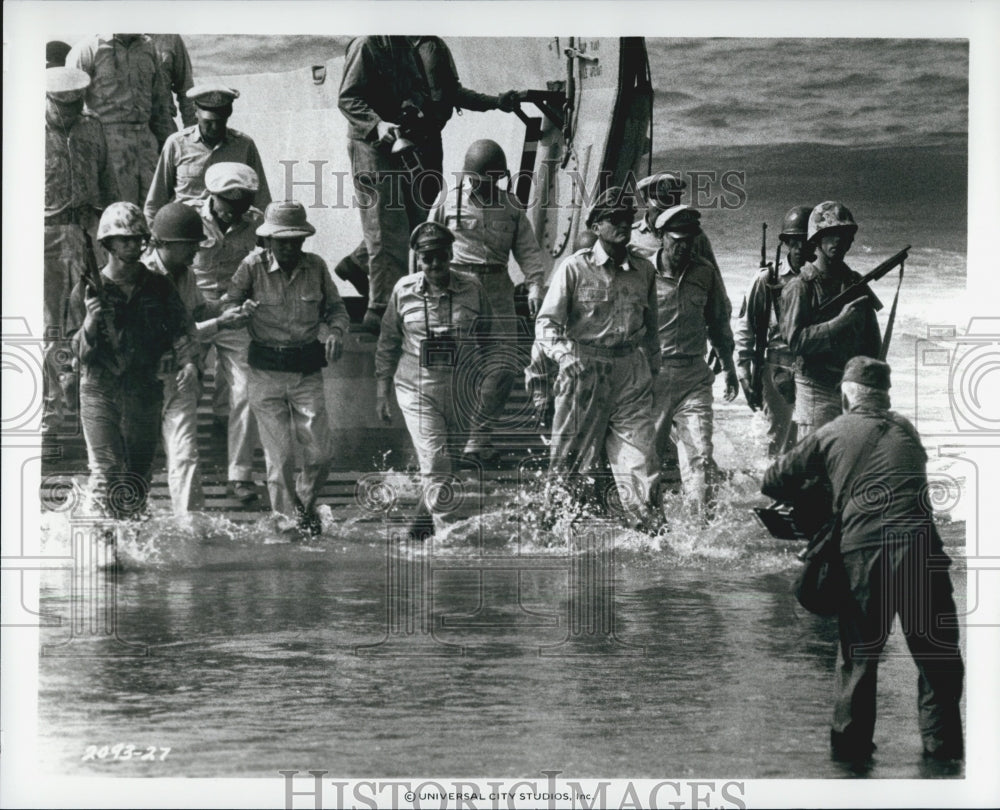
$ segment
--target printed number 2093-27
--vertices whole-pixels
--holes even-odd
[[[118,743],[117,744],[100,746],[92,745],[87,746],[81,761],[134,761],[141,762],[164,761],[171,751],[171,747],[145,746],[137,746],[132,744]]]

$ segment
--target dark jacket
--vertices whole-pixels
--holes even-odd
[[[815,480],[832,487],[833,503],[843,504],[842,551],[847,552],[861,548],[912,542],[918,534],[932,532],[928,498],[926,467],[927,456],[914,426],[903,417],[890,411],[856,409],[820,427],[772,464],[765,474],[761,490],[765,495],[793,503]],[[886,431],[879,437],[875,429],[882,423],[886,423]],[[867,461],[859,468],[859,456],[868,451]]]
[[[877,358],[881,348],[881,336],[872,299],[863,305],[864,321],[861,329],[833,324],[829,319],[823,322],[815,322],[815,312],[825,302],[841,292],[848,284],[860,279],[859,275],[845,266],[846,273],[836,276],[830,273],[823,273],[813,264],[806,264],[797,277],[790,279],[783,289],[781,299],[781,333],[796,358],[796,370],[799,375],[821,385],[832,388],[838,387],[846,364],[851,357],[861,355]]]

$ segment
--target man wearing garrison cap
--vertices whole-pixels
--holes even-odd
[[[586,223],[597,239],[593,246],[570,255],[555,271],[537,317],[535,347],[560,367],[556,381],[550,463],[552,472],[579,480],[598,469],[604,452],[613,470],[622,504],[631,522],[648,525],[658,520],[652,509],[659,477],[654,448],[652,379],[660,370],[655,273],[653,266],[628,245],[636,209],[634,199],[617,186],[602,192],[588,213]]]
[[[251,137],[226,125],[233,111],[233,103],[239,96],[239,91],[216,82],[209,82],[191,88],[186,97],[195,103],[197,123],[171,135],[167,140],[157,163],[154,176],[145,200],[144,213],[150,222],[160,207],[170,201],[181,202],[206,196],[205,175],[207,168],[215,163],[234,162],[246,164],[254,170],[258,177],[258,187],[253,200],[255,206],[262,210],[272,201],[261,159],[255,143]]]
[[[843,413],[810,433],[766,471],[762,488],[764,495],[793,503],[815,482],[832,490],[834,509],[840,516],[840,552],[848,580],[838,614],[840,640],[835,675],[835,699],[831,735],[832,754],[835,759],[865,764],[875,748],[874,737],[878,661],[896,617],[918,671],[919,725],[925,759],[959,760],[964,752],[960,704],[964,671],[958,643],[958,624],[947,567],[950,562],[934,524],[927,492],[926,454],[916,430],[906,418],[889,410],[890,369],[886,363],[864,356],[855,356],[846,363],[840,387]]]
[[[45,333],[43,374],[44,384],[43,431],[55,428],[63,411],[64,399],[60,386],[60,376],[66,383],[72,374],[68,367],[58,367],[53,350],[58,335],[64,332],[70,293],[90,262],[96,262],[92,244],[101,210],[118,199],[119,192],[103,128],[97,117],[84,111],[84,96],[92,81],[86,73],[72,68],[56,67],[46,69],[44,284],[44,321]]]
[[[155,48],[149,37],[143,34],[112,34],[90,37],[76,44],[66,58],[66,66],[84,71],[93,79],[85,94],[87,110],[98,116],[105,130],[112,164],[115,168],[120,192],[119,199],[142,206],[156,166],[158,153],[175,127],[169,112],[169,91],[164,80]]]

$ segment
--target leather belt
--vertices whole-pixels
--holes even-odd
[[[601,358],[620,358],[630,356],[637,348],[637,346],[629,343],[613,347],[607,347],[581,343],[577,342],[577,346],[581,350],[581,354],[594,356]]]
[[[693,364],[702,359],[699,355],[693,355],[691,356],[665,356],[661,358],[661,363],[665,365],[685,366]]]
[[[468,272],[479,275],[486,275],[507,272],[507,265],[495,263],[479,264],[456,264],[454,263],[450,265],[452,269],[464,272]]]

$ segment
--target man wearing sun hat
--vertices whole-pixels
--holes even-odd
[[[726,401],[732,401],[739,389],[734,359],[734,339],[730,325],[731,305],[719,270],[705,259],[694,255],[693,245],[700,231],[700,213],[689,206],[679,204],[660,213],[654,227],[661,240],[661,249],[654,255],[662,369],[654,383],[654,406],[656,417],[656,444],[664,474],[668,477],[677,467],[677,449],[672,433],[685,445],[687,468],[682,478],[689,499],[701,510],[709,507],[714,466],[712,436],[713,425],[712,392],[715,375],[706,361],[706,336],[721,359],[726,371]]]
[[[898,612],[899,625],[918,672],[918,722],[926,760],[962,760],[964,753],[960,705],[964,672],[959,643],[957,614],[948,572],[950,562],[933,521],[926,470],[927,454],[914,427],[907,419],[890,410],[890,366],[865,355],[847,360],[839,389],[843,413],[814,430],[766,471],[762,493],[792,503],[817,481],[831,490],[834,507],[840,517],[840,552],[847,580],[838,614],[839,643],[835,674],[835,700],[830,739],[833,759],[866,763],[874,749],[878,663]]]
[[[93,79],[85,94],[87,110],[98,116],[105,131],[112,162],[117,176],[121,199],[142,206],[156,167],[158,154],[174,127],[169,111],[169,91],[164,80],[155,48],[149,37],[143,34],[110,34],[91,37],[75,44],[66,59],[66,66],[84,71]]]
[[[259,188],[258,174],[244,163],[222,162],[209,165],[205,175],[207,197],[186,201],[200,215],[205,236],[193,261],[192,269],[200,291],[210,304],[217,304],[227,292],[230,281],[240,264],[256,247],[256,230],[263,220],[263,213],[251,204]],[[217,430],[227,435],[228,457],[228,490],[230,495],[245,505],[258,499],[252,475],[254,449],[259,445],[256,421],[249,403],[247,354],[251,338],[244,327],[216,333],[209,342],[215,348],[217,357],[213,401],[213,412]]]
[[[598,470],[604,452],[615,476],[620,499],[631,523],[656,523],[652,509],[659,475],[654,450],[652,380],[660,368],[655,277],[654,267],[628,245],[636,209],[634,198],[619,187],[611,187],[597,197],[586,218],[586,225],[597,237],[595,244],[568,257],[554,272],[536,320],[536,347],[558,366],[551,443],[550,470],[558,476],[571,475],[571,484]]]
[[[46,146],[45,179],[44,277],[43,288],[44,357],[43,374],[44,385],[43,431],[56,427],[63,411],[64,399],[60,381],[69,382],[73,371],[64,363],[57,363],[55,351],[59,335],[64,333],[70,293],[90,262],[94,262],[93,242],[101,210],[118,199],[118,188],[103,129],[97,117],[84,111],[84,95],[92,80],[86,73],[72,68],[58,67],[46,69],[45,142]]]
[[[318,255],[302,251],[304,240],[315,233],[302,204],[294,201],[271,202],[256,232],[267,245],[256,249],[242,261],[223,300],[234,307],[248,301],[250,345],[248,353],[250,403],[257,420],[268,471],[268,485],[272,511],[297,520],[299,529],[315,536],[322,527],[315,511],[315,501],[326,480],[332,455],[331,438],[324,397],[322,367],[339,359],[349,324],[348,314],[325,263]],[[296,444],[302,471],[295,480]],[[329,333],[322,344],[318,339],[323,325]]]
[[[208,82],[191,88],[186,97],[195,103],[197,123],[171,135],[167,140],[156,166],[155,172],[145,200],[144,213],[150,222],[161,206],[173,200],[180,202],[205,196],[205,173],[208,167],[216,163],[235,162],[246,164],[256,172],[259,182],[253,205],[263,210],[272,199],[257,146],[251,137],[226,125],[232,113],[234,100],[240,96],[238,90],[216,82]]]

